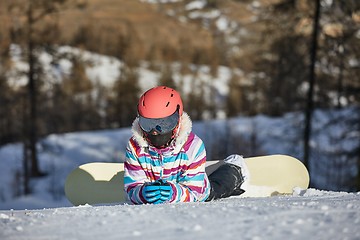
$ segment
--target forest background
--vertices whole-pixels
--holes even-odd
[[[336,142],[347,138],[356,131],[359,144],[357,148],[339,153],[344,161],[356,159],[357,169],[360,165],[360,112],[359,108],[360,92],[360,43],[360,2],[356,0],[341,1],[337,0],[197,0],[170,1],[104,0],[1,0],[0,8],[0,146],[15,142],[24,142],[24,180],[45,175],[38,166],[37,144],[40,139],[53,133],[57,133],[129,127],[136,116],[136,106],[138,98],[144,89],[139,82],[139,69],[144,67],[157,73],[157,83],[175,87],[183,96],[185,108],[193,120],[222,119],[241,115],[248,116],[263,114],[270,116],[280,116],[290,112],[303,112],[306,118],[298,127],[304,130],[304,136],[297,142],[304,145],[304,160],[307,164],[311,128],[311,114],[314,109],[336,109],[356,106],[356,116],[349,121],[341,120],[353,130],[337,138]],[[118,79],[109,85],[89,78],[86,69],[96,63],[81,58],[77,50],[84,50],[110,56],[120,61]],[[217,78],[220,67],[225,66],[231,70],[226,94],[222,94],[213,81],[203,81],[200,76],[204,65],[212,78]],[[60,64],[65,59],[71,63],[70,73],[58,72]],[[184,75],[192,76],[191,89],[184,89]],[[50,57],[51,69],[45,68],[42,58],[45,52]],[[352,189],[360,189],[359,176],[357,181],[351,183]],[[59,51],[61,46],[71,46],[72,51]],[[17,66],[19,61],[25,64],[21,67]],[[25,183],[24,192],[29,192]],[[219,158],[229,153],[224,152]]]

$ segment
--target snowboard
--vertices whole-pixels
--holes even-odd
[[[82,165],[73,170],[66,179],[65,184],[65,193],[67,198],[73,205],[96,204],[104,204],[125,202],[125,194],[123,189],[124,163],[93,162]],[[285,155],[270,155],[264,156],[245,158],[245,161],[250,173],[250,178],[246,187],[246,192],[239,197],[266,197],[285,194],[292,194],[294,188],[307,189],[309,184],[309,174],[306,168],[301,161],[293,157]],[[206,173],[209,175],[220,165],[224,163],[221,159],[220,161],[206,161]]]

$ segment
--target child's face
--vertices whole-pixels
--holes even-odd
[[[158,131],[154,130],[149,133],[145,133],[145,137],[149,144],[157,148],[163,148],[167,146],[170,142],[172,139],[173,135],[173,131],[171,131],[167,133],[159,133]]]

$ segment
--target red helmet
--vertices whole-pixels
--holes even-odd
[[[183,104],[179,93],[175,90],[169,87],[163,86],[159,86],[150,89],[143,94],[140,98],[138,104],[138,112],[140,116],[147,118],[163,118],[173,115],[178,109],[179,116],[181,116],[183,112]]]

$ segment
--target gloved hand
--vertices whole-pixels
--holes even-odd
[[[160,200],[163,202],[171,200],[173,193],[173,191],[171,185],[167,182],[162,180],[158,181],[154,184],[159,184],[160,192],[161,196]]]
[[[159,180],[151,183],[147,183],[143,186],[142,193],[143,198],[149,203],[152,203],[157,204],[162,203],[171,199],[172,195],[172,189],[170,185],[170,184],[165,181],[161,180]]]

